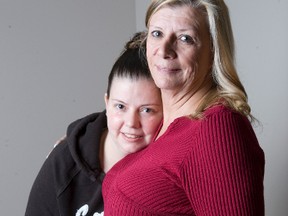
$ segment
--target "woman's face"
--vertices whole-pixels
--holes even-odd
[[[148,25],[147,52],[147,60],[154,80],[157,86],[162,89],[172,90],[195,89],[201,88],[208,81],[204,79],[209,71],[210,73],[212,63],[211,58],[211,50],[209,33],[205,17],[195,9],[185,6],[175,8],[163,7],[152,16]]]
[[[155,134],[162,119],[162,103],[159,89],[156,86],[152,79],[148,80],[144,78],[140,78],[137,80],[133,80],[129,78],[123,78],[115,77],[112,83],[109,98],[105,97],[108,127],[109,132],[108,134],[115,145],[115,147],[119,149],[122,154],[126,155],[141,150],[149,144]]]

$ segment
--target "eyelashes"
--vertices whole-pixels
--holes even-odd
[[[192,45],[196,43],[196,39],[191,36],[192,35],[186,34],[179,34],[181,35],[176,36],[178,35],[175,36],[176,41],[179,41],[184,44]],[[156,39],[160,39],[164,37],[163,31],[162,33],[160,30],[153,30],[155,31],[151,31],[151,36]],[[172,42],[174,42],[173,39]]]

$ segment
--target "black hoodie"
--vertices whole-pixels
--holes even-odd
[[[56,146],[45,161],[32,187],[28,201],[25,216],[74,216],[91,216],[102,215],[103,208],[102,189],[102,182],[104,175],[100,167],[99,152],[100,141],[103,130],[107,129],[107,120],[105,110],[101,113],[94,113],[74,122],[68,127],[66,139]]]

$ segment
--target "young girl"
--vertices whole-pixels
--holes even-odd
[[[149,144],[155,134],[159,124],[162,119],[162,106],[160,92],[151,77],[146,61],[145,54],[140,45],[143,37],[145,33],[137,33],[126,45],[126,47],[114,65],[109,76],[107,92],[105,96],[106,111],[89,115],[81,119],[76,121],[69,126],[67,132],[67,137],[58,145],[54,149],[46,160],[35,181],[31,191],[26,211],[26,216],[35,216],[86,215],[101,215],[103,210],[102,187],[102,181],[105,174],[117,161],[129,154],[140,150]]]

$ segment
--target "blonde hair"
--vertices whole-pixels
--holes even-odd
[[[221,103],[226,105],[248,117],[251,121],[255,119],[251,114],[251,110],[248,102],[248,98],[244,87],[239,78],[235,67],[234,52],[234,39],[228,9],[223,0],[153,0],[147,10],[145,23],[147,28],[152,16],[160,9],[164,7],[170,7],[170,8],[182,6],[187,6],[195,8],[207,16],[207,23],[209,28],[212,47],[213,63],[211,74],[213,78],[214,84],[213,88],[206,95],[198,107],[193,117],[199,118],[204,111],[217,103]]]

